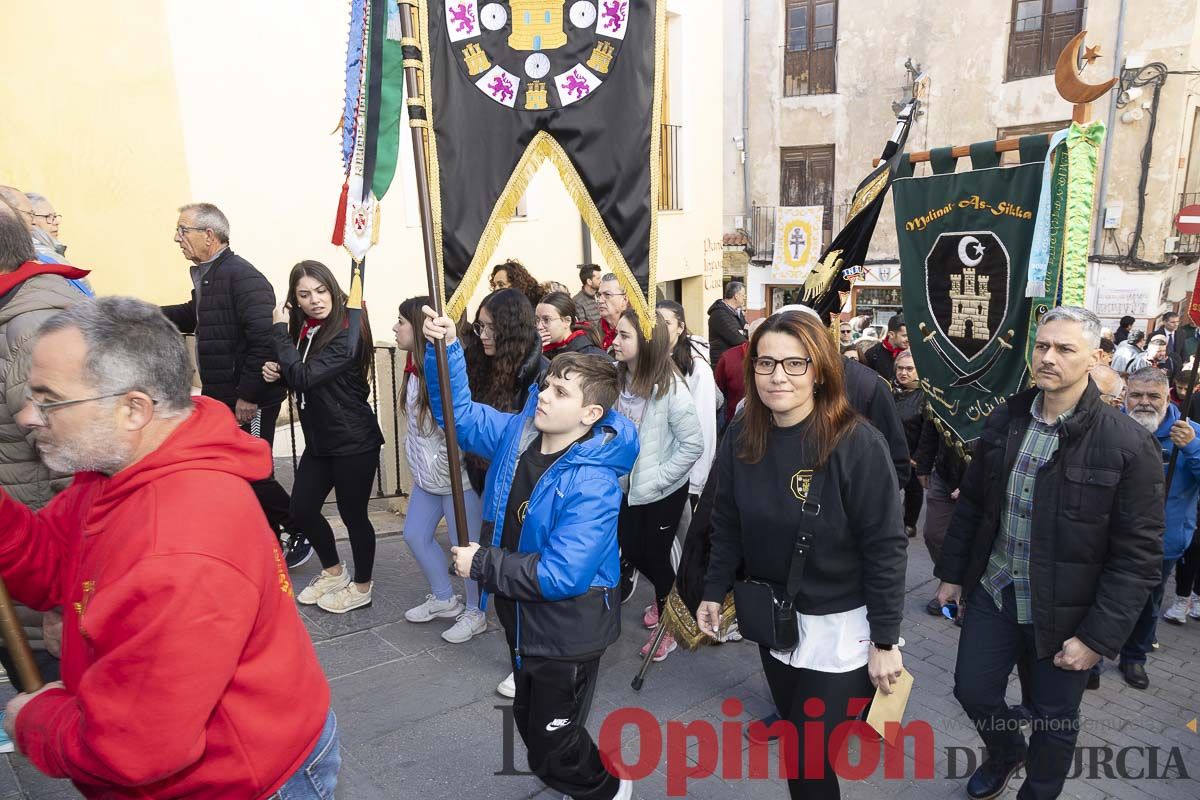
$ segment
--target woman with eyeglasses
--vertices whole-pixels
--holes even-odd
[[[493,267],[490,279],[490,288],[494,292],[510,288],[517,290],[526,297],[531,307],[536,307],[544,293],[540,284],[518,260],[510,259]]]
[[[671,359],[684,378],[696,407],[704,443],[704,449],[700,457],[691,470],[689,482],[690,507],[694,510],[705,485],[716,451],[718,397],[722,397],[718,392],[712,368],[708,360],[709,346],[706,341],[691,334],[687,326],[683,306],[677,302],[663,299],[656,304],[657,313],[665,323],[670,337]]]
[[[636,569],[653,583],[654,601],[644,610],[643,623],[653,632],[641,651],[644,657],[654,643],[662,609],[676,577],[669,555],[689,492],[691,470],[704,452],[704,441],[697,410],[687,385],[670,355],[670,335],[663,317],[658,317],[652,338],[646,339],[635,311],[627,309],[618,320],[612,350],[618,364],[618,411],[631,420],[638,429],[640,452],[629,476],[621,480],[628,486],[618,517],[618,535],[622,559],[621,601],[628,601],[636,587]],[[652,659],[662,661],[677,647],[673,635],[666,633]]]
[[[543,354],[550,360],[563,353],[579,353],[609,356],[600,346],[599,334],[590,326],[579,322],[576,307],[571,297],[566,292],[554,292],[546,295],[536,307],[535,318],[536,328],[542,344]]]
[[[542,352],[542,343],[536,331],[533,309],[525,295],[513,287],[496,291],[484,298],[477,312],[475,321],[460,337],[464,351],[473,399],[504,412],[519,412],[525,407],[530,387],[541,382],[550,363]],[[473,454],[464,453],[464,462],[472,487],[483,499],[483,507],[486,511],[489,499],[484,491],[488,462]],[[515,684],[511,673],[498,687],[498,693],[510,698],[515,697]]]
[[[728,427],[717,455],[711,553],[697,621],[701,630],[716,639],[721,633],[721,605],[743,567],[745,577],[735,589],[740,634],[760,644],[760,657],[775,706],[797,735],[780,738],[794,747],[800,774],[788,781],[791,798],[838,798],[840,789],[829,758],[829,733],[856,715],[878,689],[887,694],[902,672],[899,631],[904,601],[907,540],[902,528],[899,494],[888,447],[882,435],[852,410],[845,395],[842,361],[827,328],[817,318],[798,312],[785,312],[772,316],[753,333],[746,359],[746,411]]]

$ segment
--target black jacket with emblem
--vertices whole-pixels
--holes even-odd
[[[202,384],[202,393],[226,404],[232,409],[238,399],[264,406],[281,403],[284,393],[279,384],[269,384],[262,380],[262,365],[273,357],[271,326],[275,300],[272,286],[257,269],[227,248],[212,264],[203,280],[200,303],[198,309],[194,290],[190,302],[162,307],[163,312],[184,334],[195,334],[198,368]]]
[[[1030,576],[1037,659],[1052,657],[1069,638],[1076,637],[1099,654],[1113,659],[1126,641],[1154,585],[1161,579],[1164,527],[1164,479],[1160,447],[1151,434],[1121,412],[1101,402],[1097,387],[1091,379],[1072,416],[1059,427],[1059,450],[1039,471],[1035,483],[1030,551]],[[997,537],[1007,498],[1007,484],[1031,418],[1031,408],[1039,390],[1033,389],[1014,395],[992,413],[976,446],[935,573],[941,580],[962,586],[964,598],[981,582]]]

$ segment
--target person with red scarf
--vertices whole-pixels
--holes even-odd
[[[578,321],[577,307],[571,297],[564,292],[554,292],[545,296],[537,305],[535,311],[535,325],[543,346],[543,355],[552,362],[559,354],[571,352],[607,356],[606,352],[599,345],[599,335],[592,327]]]
[[[902,314],[896,314],[888,320],[886,337],[865,353],[865,364],[873,369],[883,377],[889,384],[893,384],[895,380],[895,358],[902,352],[908,349],[909,343],[905,321]]]
[[[622,315],[629,306],[627,294],[620,284],[618,277],[613,273],[607,273],[602,278],[600,291],[596,294],[601,317],[600,325],[601,341],[600,347],[606,351],[610,349],[617,333],[616,326]]]

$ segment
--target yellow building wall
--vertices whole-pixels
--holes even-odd
[[[92,270],[91,281],[99,293],[137,295],[156,302],[185,300],[190,284],[173,238],[177,207],[188,200],[190,191],[165,13],[160,2],[142,2],[118,15],[109,3],[75,3],[67,14],[56,3],[4,3],[0,45],[7,67],[5,80],[0,81],[0,108],[6,109],[0,129],[0,183],[47,195],[64,217],[60,231],[72,264]]]

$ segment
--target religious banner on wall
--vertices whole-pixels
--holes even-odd
[[[779,207],[776,211],[774,253],[771,269],[772,280],[804,281],[818,261],[822,247],[822,232],[824,209],[821,205],[800,207]]]
[[[976,147],[975,170],[954,174],[947,147],[934,162],[935,174],[929,176],[896,178],[893,189],[901,268],[903,307],[911,346],[932,415],[952,441],[964,445],[979,437],[987,417],[1010,395],[1026,387],[1028,372],[1024,356],[1031,301],[1024,296],[1042,177],[1045,142],[1044,136],[1041,154],[1027,150],[1019,167],[998,168],[993,148]]]

